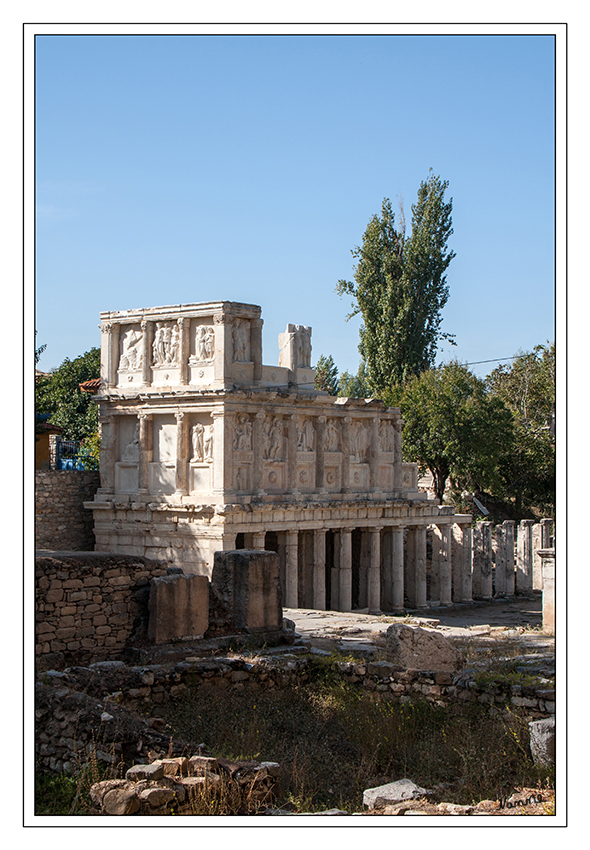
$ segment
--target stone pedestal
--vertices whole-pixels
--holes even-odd
[[[236,629],[255,633],[281,630],[283,618],[278,554],[261,550],[235,550],[227,552],[216,552],[211,579],[211,591],[228,613],[228,624]]]
[[[186,639],[202,638],[207,630],[209,623],[208,615],[209,607],[208,581],[207,576],[175,574],[153,579],[150,587],[148,637],[157,644]]]

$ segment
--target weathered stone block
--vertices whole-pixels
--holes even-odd
[[[207,577],[198,575],[172,575],[155,578],[150,586],[148,637],[156,643],[164,643],[175,640],[202,637],[208,628],[209,620],[209,593]]]
[[[375,808],[406,800],[414,799],[431,794],[432,792],[417,785],[409,779],[405,778],[391,783],[373,788],[367,789],[363,792],[363,804],[370,808]]]
[[[217,551],[214,556],[214,563],[211,581],[212,591],[227,612],[229,624],[236,628],[254,632],[275,631],[281,629],[283,620],[281,591],[278,554],[261,550],[236,550],[227,552]]]
[[[391,663],[416,670],[443,672],[455,672],[461,668],[462,664],[461,656],[447,638],[435,631],[407,625],[402,623],[395,623],[387,629],[386,636],[387,658]]]
[[[529,722],[530,740],[530,749],[535,763],[544,766],[551,766],[555,760],[555,717]]]

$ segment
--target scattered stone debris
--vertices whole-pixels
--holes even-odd
[[[236,814],[253,814],[265,807],[274,799],[275,787],[280,774],[280,764],[273,762],[241,761],[237,762],[200,755],[189,758],[183,757],[158,759],[148,764],[137,764],[127,770],[124,779],[111,779],[95,783],[90,790],[90,796],[95,809],[94,814],[113,815],[189,815],[198,813],[199,799],[204,798],[209,805],[223,806],[224,800],[230,800]]]

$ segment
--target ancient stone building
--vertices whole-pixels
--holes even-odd
[[[292,324],[279,337],[279,366],[262,365],[262,310],[253,305],[225,301],[101,313],[102,373],[98,394],[101,428],[101,487],[87,507],[93,510],[97,550],[161,559],[182,567],[185,572],[211,575],[214,551],[261,547],[279,552],[285,606],[395,611],[471,599],[470,516],[455,514],[452,507],[440,505],[417,490],[417,466],[401,463],[401,412],[374,399],[336,398],[314,389],[315,372],[311,367],[311,328]],[[432,569],[426,582],[427,530],[432,529]]]

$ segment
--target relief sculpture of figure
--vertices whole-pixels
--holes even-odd
[[[169,347],[167,351],[167,362],[171,364],[177,363],[177,361],[180,343],[180,336],[178,326],[174,325],[170,332],[170,338]]]
[[[297,366],[300,368],[309,368],[311,361],[311,328],[306,326],[296,325],[296,332],[297,358]]]
[[[298,435],[297,447],[298,451],[314,451],[315,439],[315,433],[313,424],[311,419],[306,419],[301,430]]]
[[[214,332],[213,327],[204,325],[198,325],[196,333],[196,354],[190,359],[194,362],[199,363],[210,361],[214,358]]]
[[[248,362],[248,336],[249,324],[246,320],[236,319],[233,330],[233,335],[234,351],[233,358],[234,362]]]
[[[195,461],[202,462],[204,455],[204,427],[202,423],[198,423],[193,426],[191,433],[192,437],[192,459]]]
[[[332,452],[338,451],[339,437],[338,429],[334,420],[328,420],[325,433],[325,451]]]
[[[269,459],[279,459],[282,457],[283,439],[283,425],[282,420],[277,417],[275,417],[270,429],[270,438]]]
[[[166,362],[166,347],[165,343],[166,333],[166,329],[161,322],[157,323],[152,347],[153,355],[153,361],[154,365],[164,365]]]
[[[350,454],[354,457],[357,462],[366,462],[366,453],[368,448],[369,442],[367,430],[362,422],[356,422],[352,424],[350,431]]]
[[[131,441],[126,446],[122,455],[122,461],[125,462],[135,463],[139,461],[140,448],[139,445],[139,421],[135,427],[134,435]]]
[[[213,462],[213,424],[205,426],[204,430],[203,445],[203,456],[205,461],[209,463]]]
[[[239,414],[236,426],[233,445],[235,451],[248,451],[252,449],[252,424],[246,414]]]
[[[119,369],[126,369],[133,370],[140,369],[142,364],[142,357],[141,348],[142,334],[133,327],[129,328],[122,337],[122,351],[119,364]]]
[[[391,423],[387,421],[379,423],[379,450],[382,452],[394,452],[394,438],[393,427]]]

